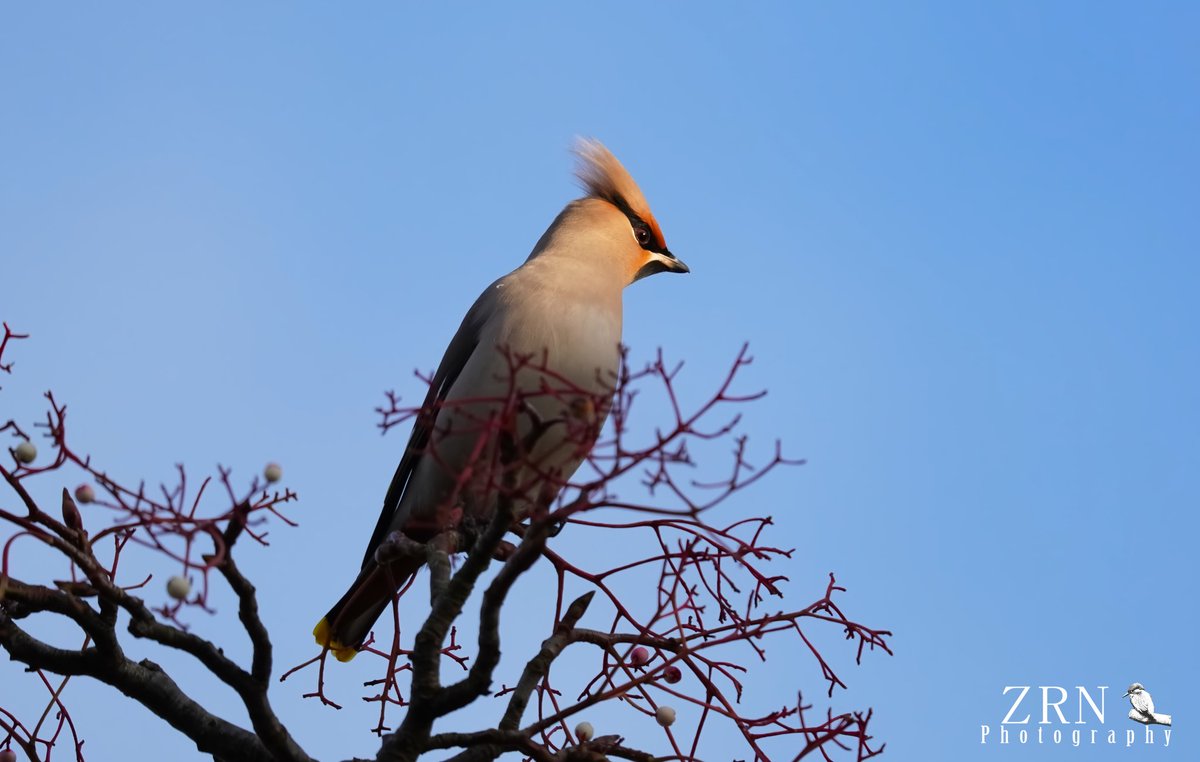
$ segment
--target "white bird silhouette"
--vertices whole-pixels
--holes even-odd
[[[1133,708],[1140,713],[1148,717],[1152,717],[1154,710],[1154,704],[1151,696],[1140,683],[1133,683],[1123,696],[1129,698]]]
[[[1132,709],[1129,715],[1130,719],[1145,724],[1154,724],[1171,725],[1171,715],[1155,714],[1153,699],[1140,683],[1133,683],[1122,697],[1129,697]]]

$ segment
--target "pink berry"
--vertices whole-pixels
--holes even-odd
[[[76,489],[74,493],[77,502],[85,504],[91,503],[95,501],[95,493],[93,487],[87,484],[81,484]]]
[[[631,651],[629,659],[632,666],[637,667],[641,667],[648,663],[650,659],[650,652],[644,647],[638,646]]]
[[[677,667],[672,665],[665,668],[663,672],[663,677],[666,682],[670,684],[678,683],[682,678],[681,670]]]
[[[0,762],[17,762],[17,755],[11,748],[0,750]]]

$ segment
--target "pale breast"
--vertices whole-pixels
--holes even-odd
[[[618,371],[621,318],[619,302],[615,309],[594,299],[544,298],[543,294],[527,294],[517,302],[501,299],[480,336],[480,341],[448,393],[434,428],[433,445],[437,456],[423,458],[406,500],[412,516],[442,522],[433,516],[455,486],[458,475],[470,467],[473,486],[463,489],[459,502],[468,513],[489,513],[495,497],[495,485],[485,486],[496,454],[494,441],[483,442],[488,422],[515,386],[533,412],[519,417],[520,436],[527,437],[536,419],[549,424],[526,457],[530,465],[520,479],[531,484],[539,480],[558,486],[571,476],[589,450],[605,418]],[[510,364],[522,355],[529,359],[517,362],[515,379]]]

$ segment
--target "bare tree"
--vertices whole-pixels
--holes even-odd
[[[737,409],[762,395],[735,392],[739,371],[751,361],[744,347],[710,396],[690,408],[679,400],[680,369],[659,358],[635,371],[626,362],[609,395],[593,395],[549,375],[538,357],[508,357],[511,381],[505,395],[464,402],[477,425],[473,455],[437,524],[425,532],[393,532],[374,557],[381,564],[424,562],[428,568],[429,599],[402,588],[360,654],[377,662],[379,671],[362,698],[377,704],[378,760],[413,760],[429,752],[459,760],[492,760],[510,751],[531,760],[701,759],[706,738],[733,733],[756,759],[868,759],[883,750],[867,734],[871,711],[817,711],[797,692],[778,701],[778,709],[758,717],[742,709],[747,659],[766,661],[771,638],[809,653],[822,672],[826,697],[845,685],[818,647],[813,630],[830,627],[854,644],[855,659],[876,648],[889,653],[888,632],[864,626],[843,613],[840,588],[831,573],[814,601],[784,606],[786,578],[772,566],[793,553],[770,542],[771,518],[722,519],[723,504],[778,468],[791,464],[777,442],[765,462],[753,466]],[[48,391],[46,416],[29,429],[10,419],[0,429],[12,437],[11,462],[0,466],[12,502],[0,500],[0,524],[5,525],[0,572],[0,646],[29,672],[28,690],[47,692],[45,712],[22,718],[0,705],[0,761],[71,756],[82,761],[85,718],[71,714],[67,687],[77,677],[97,679],[148,708],[217,760],[310,760],[301,743],[281,722],[267,695],[274,671],[270,631],[259,615],[255,587],[234,561],[273,521],[295,526],[284,511],[297,495],[276,485],[277,468],[239,489],[226,468],[194,485],[181,465],[173,485],[127,486],[68,443],[65,407]],[[193,700],[165,668],[125,653],[131,638],[148,640],[192,658],[237,695],[250,722],[247,729]],[[515,584],[533,568],[552,576],[538,594],[545,603],[545,640],[505,645],[528,653],[523,668],[501,675],[501,620]],[[208,596],[221,583],[237,597],[239,622],[253,648],[248,664],[238,663],[218,644],[189,631],[187,617],[215,614]],[[619,734],[597,735],[583,715],[601,703],[655,718],[663,731],[653,750],[631,748]],[[578,474],[557,474],[537,444],[548,427],[565,426],[582,449],[595,442]],[[311,680],[305,697],[338,707],[329,650],[323,649],[279,678]],[[9,563],[14,546],[28,542],[56,555],[64,569],[63,579],[31,579]],[[434,733],[434,722],[479,701],[495,701],[494,726]],[[68,622],[78,635],[78,648],[57,647],[35,636],[26,624],[46,617]],[[32,479],[72,481],[87,480],[52,509],[39,505],[25,485]],[[392,392],[379,410],[383,431],[434,411],[404,406]],[[644,395],[655,395],[666,416],[657,429],[634,419]],[[487,493],[491,515],[467,516],[455,507],[468,491]],[[610,562],[590,565],[577,550],[595,542],[625,549]],[[477,612],[478,641],[472,649],[458,640],[456,625],[467,610]],[[699,479],[701,458],[723,451],[728,459],[721,476]],[[401,633],[400,609],[426,614],[415,634]],[[533,399],[549,396],[564,414],[546,421]],[[26,338],[5,326],[0,346],[0,371],[15,340]],[[160,595],[150,573],[165,567],[179,570]],[[676,724],[676,708],[689,706],[698,721]],[[53,455],[36,456],[37,429]],[[531,372],[543,380],[535,386],[523,381]],[[127,562],[130,547],[147,551]]]

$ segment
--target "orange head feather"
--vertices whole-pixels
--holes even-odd
[[[594,139],[581,138],[577,141],[575,152],[579,159],[576,174],[589,196],[602,199],[614,205],[629,217],[639,220],[648,226],[653,236],[656,249],[667,249],[663,234],[642,193],[630,174],[610,151],[601,143]]]

